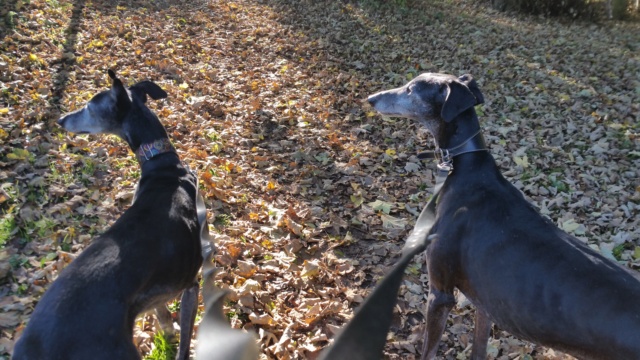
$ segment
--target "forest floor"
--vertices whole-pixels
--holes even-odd
[[[584,23],[500,13],[469,0],[412,1],[218,0],[134,1],[4,0],[0,6],[0,255],[0,357],[7,357],[37,302],[57,273],[129,206],[140,168],[124,142],[113,136],[82,136],[66,133],[54,123],[60,114],[82,107],[93,95],[109,86],[106,70],[112,67],[126,83],[152,79],[170,94],[168,99],[148,103],[159,116],[184,162],[199,173],[217,246],[218,284],[233,291],[224,308],[232,325],[257,334],[264,359],[314,359],[396,259],[420,209],[432,195],[434,164],[420,162],[414,155],[434,147],[430,135],[409,120],[380,117],[362,102],[371,93],[401,85],[421,72],[472,73],[487,101],[477,108],[487,141],[502,172],[545,216],[598,251],[632,269],[640,270],[640,25],[636,22]],[[424,257],[419,255],[406,272],[384,353],[389,360],[420,357],[427,281]],[[460,295],[439,348],[438,359],[468,359],[474,308]],[[495,326],[489,348],[490,359],[561,359],[564,355],[519,340]],[[145,357],[154,349],[155,324],[148,315],[137,321],[135,340]]]

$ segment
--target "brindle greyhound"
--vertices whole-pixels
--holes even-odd
[[[483,97],[475,81],[468,74],[458,78],[450,75],[426,73],[417,77],[402,87],[377,93],[368,98],[369,103],[383,115],[410,118],[423,124],[435,138],[442,163],[452,168],[438,195],[435,222],[430,232],[432,241],[427,250],[427,264],[429,276],[426,329],[422,358],[431,360],[435,357],[449,311],[455,305],[454,288],[458,288],[477,307],[471,359],[486,359],[486,350],[492,322],[521,338],[562,351],[582,359],[640,359],[640,274],[620,266],[559,229],[541,215],[501,174],[483,140],[474,106],[483,102]]]
[[[145,106],[148,94],[153,100],[167,97],[166,92],[153,82],[142,81],[126,89],[112,70],[108,71],[113,87],[94,96],[85,107],[62,117],[58,122],[65,130],[77,133],[113,133],[126,141],[137,156],[141,167],[141,177],[132,206],[102,235],[98,237],[70,264],[65,268],[39,301],[24,332],[15,347],[13,359],[140,359],[140,355],[132,341],[134,321],[140,313],[153,308],[157,308],[165,330],[172,331],[172,326],[166,323],[167,315],[166,303],[182,293],[180,320],[181,333],[178,359],[188,359],[190,340],[197,308],[198,286],[196,277],[202,264],[200,236],[196,208],[196,177],[182,164],[157,116]]]

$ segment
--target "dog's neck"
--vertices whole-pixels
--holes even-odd
[[[480,130],[480,124],[474,110],[469,109],[454,119],[449,123],[443,123],[444,125],[435,137],[436,141],[436,150],[432,153],[424,153],[418,154],[418,158],[424,159],[431,158],[436,158],[438,162],[438,167],[441,171],[448,172],[461,165],[465,158],[472,161],[477,161],[479,156],[482,158],[492,159]],[[474,153],[478,156],[463,156],[461,155]]]
[[[436,138],[436,144],[437,150],[433,153],[440,163],[439,167],[450,170],[462,168],[481,166],[485,165],[485,160],[495,165],[493,158],[489,152],[482,135],[478,119],[473,108],[464,112],[450,122],[444,125]]]
[[[138,155],[138,151],[141,147],[145,146],[149,147],[149,144],[153,144],[159,140],[169,145],[169,148],[172,148],[169,142],[167,132],[156,115],[142,103],[134,103],[122,121],[122,128],[117,135],[127,142],[131,150]],[[160,149],[165,147],[159,143]],[[144,158],[144,154],[139,154]]]
[[[136,157],[141,166],[146,162],[149,161],[155,157],[165,153],[171,152],[175,152],[175,150],[168,138],[161,138],[150,142],[141,144],[135,152]]]
[[[149,191],[157,191],[159,186],[164,188],[168,185],[173,186],[179,186],[188,192],[191,196],[195,198],[197,191],[197,178],[195,173],[182,163],[177,153],[173,150],[161,153],[145,161],[140,163],[141,176],[136,189],[134,197],[134,203],[142,193]]]
[[[459,115],[449,123],[443,123],[437,134],[434,134],[436,142],[436,147],[444,149],[451,149],[460,146],[474,135],[480,131],[479,121],[474,109],[470,108]]]
[[[181,176],[188,171],[182,163],[178,155],[175,151],[169,151],[157,155],[141,163],[140,164],[141,175],[140,180],[140,184],[144,183],[147,179],[160,178],[168,176],[175,179],[176,176]]]
[[[134,152],[139,163],[143,177],[156,171],[172,167],[181,166],[181,162],[175,149],[171,144],[168,138],[160,138],[153,141],[141,144]]]

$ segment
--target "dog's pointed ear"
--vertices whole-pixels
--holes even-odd
[[[112,69],[108,69],[108,74],[112,81],[112,87],[120,87],[124,88],[123,84],[120,79],[118,79],[115,73]]]
[[[108,74],[112,81],[111,96],[117,101],[123,101],[130,102],[129,97],[123,84],[121,80],[118,78],[113,70],[109,69]]]
[[[112,69],[108,69],[108,75],[113,81],[118,80],[115,73]]]
[[[146,80],[137,83],[130,88],[131,91],[140,91],[142,94],[142,98],[145,103],[146,101],[146,95],[149,95],[152,99],[156,100],[168,97],[168,94],[156,84],[151,81]]]
[[[476,105],[483,104],[484,102],[484,98],[476,82],[470,74],[465,74],[461,76],[460,76],[458,80],[467,86],[471,92],[472,92],[476,99]]]

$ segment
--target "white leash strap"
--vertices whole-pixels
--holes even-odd
[[[205,312],[198,330],[196,352],[196,359],[201,360],[257,360],[259,355],[255,336],[243,331],[232,329],[223,312],[223,305],[227,291],[215,287],[213,278],[217,271],[212,262],[214,251],[214,241],[209,232],[205,204],[202,195],[198,192],[196,196],[196,206],[201,237],[202,251],[204,260],[202,273],[203,279],[203,296],[205,307]]]

